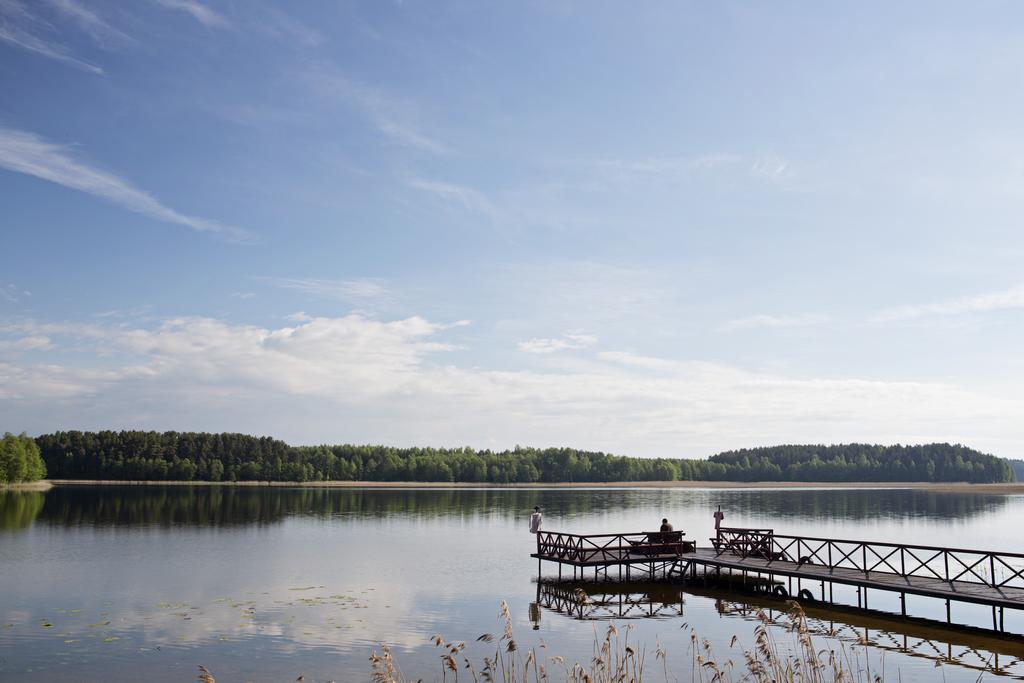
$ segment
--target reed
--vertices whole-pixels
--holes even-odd
[[[509,606],[502,600],[499,616],[503,628],[500,635],[484,633],[476,640],[494,644],[494,651],[475,664],[465,653],[466,642],[447,641],[439,634],[431,639],[440,652],[440,673],[411,679],[401,671],[389,647],[384,644],[370,656],[374,683],[409,683],[426,680],[483,683],[548,683],[554,681],[573,683],[642,683],[646,681],[690,681],[704,683],[882,683],[885,671],[872,671],[866,647],[862,657],[855,647],[819,648],[810,634],[804,613],[797,602],[789,601],[787,614],[783,622],[788,642],[780,642],[776,636],[778,623],[762,611],[757,612],[758,623],[753,632],[753,648],[743,648],[737,635],[732,637],[726,657],[717,653],[709,640],[701,638],[695,629],[689,628],[688,647],[691,653],[691,667],[681,675],[670,669],[666,647],[658,640],[653,651],[653,668],[647,666],[647,649],[630,642],[631,625],[621,630],[612,622],[602,634],[595,634],[593,655],[588,662],[568,664],[564,657],[547,653],[544,645],[523,651],[515,640]]]

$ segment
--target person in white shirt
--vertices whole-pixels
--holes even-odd
[[[539,507],[535,507],[530,519],[530,532],[535,534],[540,532],[542,521],[542,514]]]

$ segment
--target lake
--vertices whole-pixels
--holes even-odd
[[[576,608],[565,609],[566,586],[538,580],[528,519],[535,504],[544,508],[544,529],[586,533],[655,530],[663,517],[705,545],[713,529],[712,511],[720,503],[729,526],[773,527],[779,533],[1021,551],[1024,496],[907,490],[821,489],[350,489],[146,486],[58,486],[45,493],[0,491],[0,680],[191,681],[203,664],[221,681],[369,680],[371,652],[386,642],[410,678],[441,679],[440,653],[429,640],[435,634],[469,643],[467,653],[475,663],[495,647],[475,640],[483,633],[501,634],[500,603],[507,600],[518,646],[586,662],[612,619],[646,655],[649,668],[660,670],[653,653],[660,642],[674,676],[688,681],[693,661],[691,630],[708,640],[722,659],[743,660],[739,647],[752,647],[758,607],[778,618],[780,605],[737,590],[701,586],[582,584],[589,598]],[[831,609],[809,609],[809,626],[820,647],[837,649],[874,674],[884,668],[887,680],[916,680],[941,675],[945,681],[974,681],[999,658],[1000,673],[1024,678],[1021,643]],[[991,624],[988,608],[954,605],[954,620],[981,625]],[[936,601],[908,598],[910,613],[941,619],[945,608]],[[898,612],[898,599],[878,593],[871,607]],[[1024,617],[1011,609],[1006,615],[1006,629],[1024,632]],[[791,638],[780,621],[770,627],[782,644]],[[552,564],[543,568],[548,580],[558,573]],[[837,588],[835,599],[856,603]]]

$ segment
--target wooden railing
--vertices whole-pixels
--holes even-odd
[[[920,577],[936,579],[946,582],[965,582],[996,588],[1024,588],[1024,554],[932,546],[834,539],[776,534],[770,529],[752,529],[722,528],[715,548],[718,555],[729,553],[743,557],[759,557],[771,562],[783,562],[821,566],[831,569],[851,569],[862,572],[867,576],[873,572],[908,577]]]
[[[567,562],[582,563],[607,563],[647,557],[661,557],[680,554],[692,550],[693,544],[682,540],[683,532],[644,532],[609,534],[591,534],[587,535],[542,531],[537,533],[537,556],[544,559]]]

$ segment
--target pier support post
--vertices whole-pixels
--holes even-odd
[[[946,602],[946,615],[947,623],[951,623],[951,614],[950,599],[947,598],[945,602]]]
[[[901,613],[903,617],[907,617],[906,606],[906,594],[903,592],[900,593]]]

